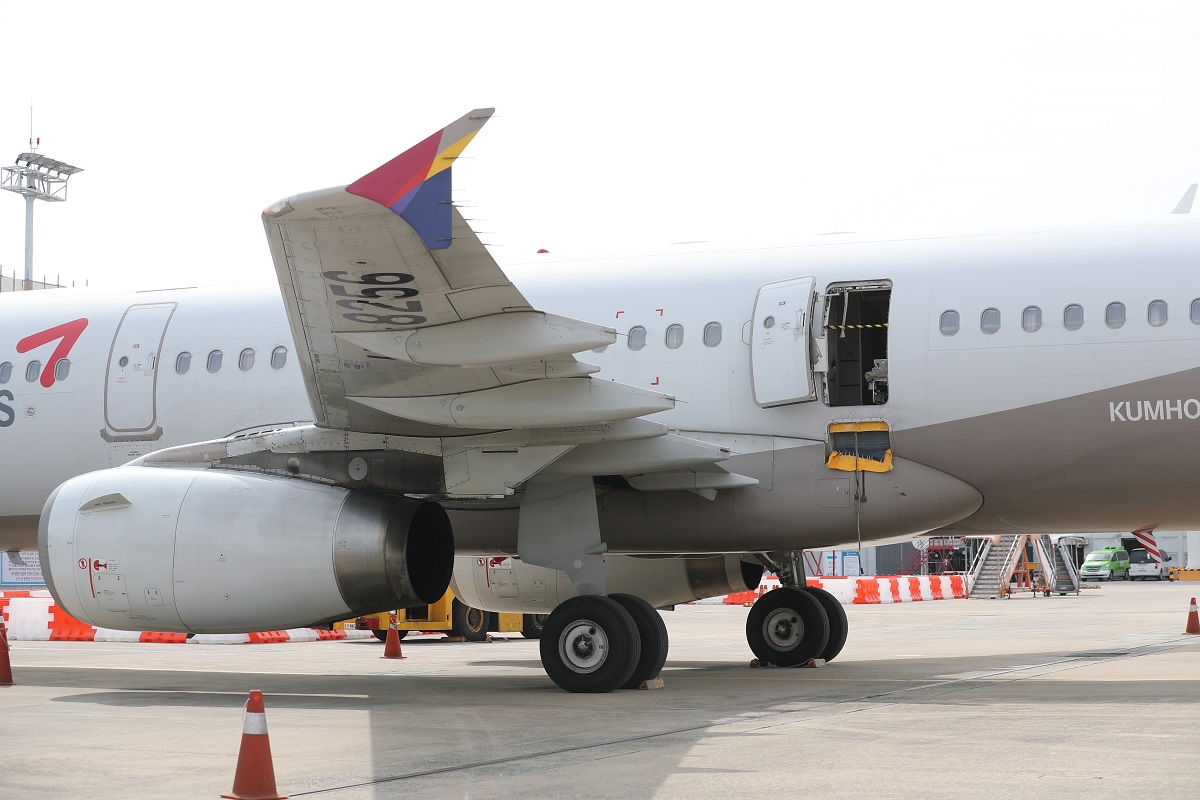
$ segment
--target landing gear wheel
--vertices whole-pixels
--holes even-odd
[[[829,592],[817,587],[804,587],[802,589],[817,599],[825,613],[829,624],[829,632],[828,641],[818,657],[828,662],[832,660],[840,653],[846,642],[848,633],[848,620],[842,604]]]
[[[820,656],[829,641],[830,627],[829,619],[820,602],[805,590],[785,587],[770,591],[757,600],[747,616],[746,633],[749,646],[760,661],[782,667],[798,666]]]
[[[548,676],[565,691],[580,693],[608,693],[622,686],[629,680],[640,660],[641,644],[638,628],[628,611],[613,599],[594,595],[573,597],[561,604],[550,614],[545,624],[540,641],[541,660]]]
[[[382,642],[386,642],[388,629],[373,629],[372,632],[376,639]],[[409,631],[407,630],[397,630],[398,639],[402,640],[408,635]]]
[[[548,614],[527,614],[523,616],[521,633],[524,638],[531,639],[537,639],[541,638],[545,623],[549,616]]]
[[[450,633],[454,636],[460,636],[469,641],[485,641],[491,625],[491,613],[468,606],[455,598],[452,603],[452,625]]]
[[[613,594],[608,596],[628,612],[636,625],[640,640],[640,656],[629,679],[622,684],[620,688],[627,689],[637,689],[642,682],[658,677],[666,661],[668,650],[668,636],[665,624],[660,614],[645,599],[625,594]]]

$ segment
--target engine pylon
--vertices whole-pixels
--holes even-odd
[[[250,690],[244,713],[244,725],[233,787],[230,793],[220,796],[232,800],[285,800],[287,796],[279,794],[276,787],[262,692],[258,690]]]
[[[389,618],[389,626],[386,638],[384,654],[381,658],[388,659],[402,659],[407,658],[402,653],[398,631],[396,614],[393,612]]]

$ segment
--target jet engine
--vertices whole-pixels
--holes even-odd
[[[687,558],[630,556],[617,555],[604,558],[608,593],[625,593],[641,597],[657,608],[757,588],[763,573],[762,565],[741,560],[737,554]],[[562,602],[579,594],[564,572],[529,564],[512,557],[460,557],[455,558],[453,589],[456,597],[470,606],[496,612],[538,614],[547,614]]]
[[[61,608],[93,626],[126,630],[210,633],[260,631],[307,626],[364,614],[434,602],[445,593],[453,568],[453,535],[444,510],[435,503],[348,490],[294,479],[231,471],[122,467],[81,475],[59,486],[46,503],[39,525],[39,546],[47,584]]]

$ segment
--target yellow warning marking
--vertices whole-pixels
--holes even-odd
[[[824,327],[828,330],[849,330],[872,329],[880,329],[889,327],[887,322],[882,324],[869,324],[847,325],[827,325]]]
[[[889,431],[888,423],[881,421],[867,421],[865,422],[839,423],[833,423],[829,425],[829,433],[847,433],[877,431]]]
[[[883,461],[847,454],[843,454],[836,451],[832,452],[827,462],[827,467],[835,470],[851,472],[865,472],[882,473],[891,471],[893,467],[891,449],[885,452]]]

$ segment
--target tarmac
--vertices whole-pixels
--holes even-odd
[[[1183,636],[1190,597],[1200,594],[1200,583],[1114,583],[1066,596],[846,606],[852,631],[842,655],[818,669],[753,669],[743,633],[747,608],[695,604],[664,613],[672,643],[662,689],[582,696],[562,692],[542,673],[536,640],[497,637],[492,643],[448,643],[431,635],[404,640],[405,661],[384,660],[375,640],[205,647],[139,643],[13,642],[11,655],[16,686],[0,689],[0,798],[214,798],[232,787],[247,691],[263,690],[278,789],[291,797],[366,798],[849,798],[1190,798],[1200,797],[1200,636]]]

